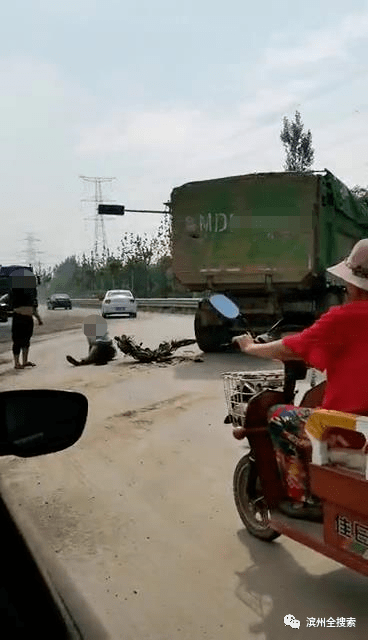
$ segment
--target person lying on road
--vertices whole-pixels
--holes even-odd
[[[87,317],[84,323],[84,332],[87,338],[89,347],[89,352],[87,357],[79,361],[69,355],[66,356],[67,361],[75,366],[79,366],[91,364],[100,365],[106,364],[116,356],[116,350],[108,333],[106,320],[98,315],[92,315]]]

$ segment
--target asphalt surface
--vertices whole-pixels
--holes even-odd
[[[42,387],[72,389],[84,392],[90,402],[87,429],[79,442],[68,450],[44,457],[23,460],[10,457],[0,459],[0,470],[3,481],[37,528],[41,539],[52,549],[113,638],[125,640],[278,640],[282,638],[367,638],[366,579],[283,536],[268,545],[246,534],[235,508],[232,493],[232,476],[236,463],[246,450],[244,443],[235,441],[223,420],[226,413],[221,375],[224,371],[262,368],[278,366],[236,353],[204,355],[202,363],[194,360],[199,353],[196,345],[182,349],[171,365],[141,365],[119,353],[115,361],[104,367],[74,368],[65,361],[65,355],[84,356],[88,347],[81,328],[83,319],[91,310],[80,310],[79,328],[37,335],[37,326],[30,355],[37,365],[33,370],[13,371],[10,352],[3,352],[0,363],[0,390]],[[111,337],[125,333],[153,348],[163,339],[193,337],[193,316],[139,313],[137,319],[110,319],[108,323]],[[307,618],[356,618],[355,628],[307,627]],[[283,618],[290,613],[302,622],[298,630],[284,626]],[[44,317],[50,323],[71,312],[55,311]]]

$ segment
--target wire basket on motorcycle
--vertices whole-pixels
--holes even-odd
[[[278,390],[282,390],[284,385],[285,373],[283,369],[281,370],[245,371],[227,372],[222,374],[224,385],[225,398],[229,415],[225,419],[225,423],[231,423],[235,426],[243,426],[248,402],[256,394],[266,389]]]

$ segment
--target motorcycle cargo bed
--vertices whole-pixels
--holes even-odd
[[[326,527],[326,513],[325,518],[325,524],[291,518],[276,510],[272,510],[270,525],[273,529],[306,546],[313,549],[329,558],[354,570],[361,574],[368,576],[368,560],[357,554],[343,549],[330,543],[325,540],[324,527]]]
[[[368,481],[360,473],[340,467],[334,467],[326,465],[318,465],[310,464],[310,475],[311,489],[312,493],[327,502],[342,506],[352,511],[359,513],[368,520]]]
[[[310,464],[311,492],[323,500],[324,523],[318,523],[290,518],[276,510],[272,510],[270,526],[280,533],[284,534],[293,539],[362,574],[368,576],[368,483],[362,475],[357,472],[345,469],[341,467],[322,466]]]

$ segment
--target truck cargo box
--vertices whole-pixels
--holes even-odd
[[[231,297],[239,306],[251,326],[264,329],[280,318],[289,318],[291,324],[303,328],[311,323],[332,304],[341,304],[344,295],[341,283],[325,273],[327,267],[345,258],[358,240],[368,235],[368,208],[355,198],[345,185],[326,169],[322,172],[304,172],[259,173],[188,183],[173,189],[170,202],[173,236],[173,270],[180,282],[192,291],[203,292],[207,297],[199,303],[195,319],[195,332],[199,346],[204,350],[216,350],[220,344],[228,341],[238,327],[228,325],[212,311],[207,301],[211,293],[222,292]]]
[[[294,173],[261,173],[188,183],[173,190],[171,196],[171,208],[173,224],[173,265],[175,274],[182,283],[192,290],[200,291],[208,288],[219,290],[230,288],[240,290],[271,281],[275,286],[284,284],[301,285],[308,276],[322,274],[326,267],[346,256],[356,241],[365,234],[361,226],[368,223],[367,211],[343,184],[326,169],[324,172]]]

